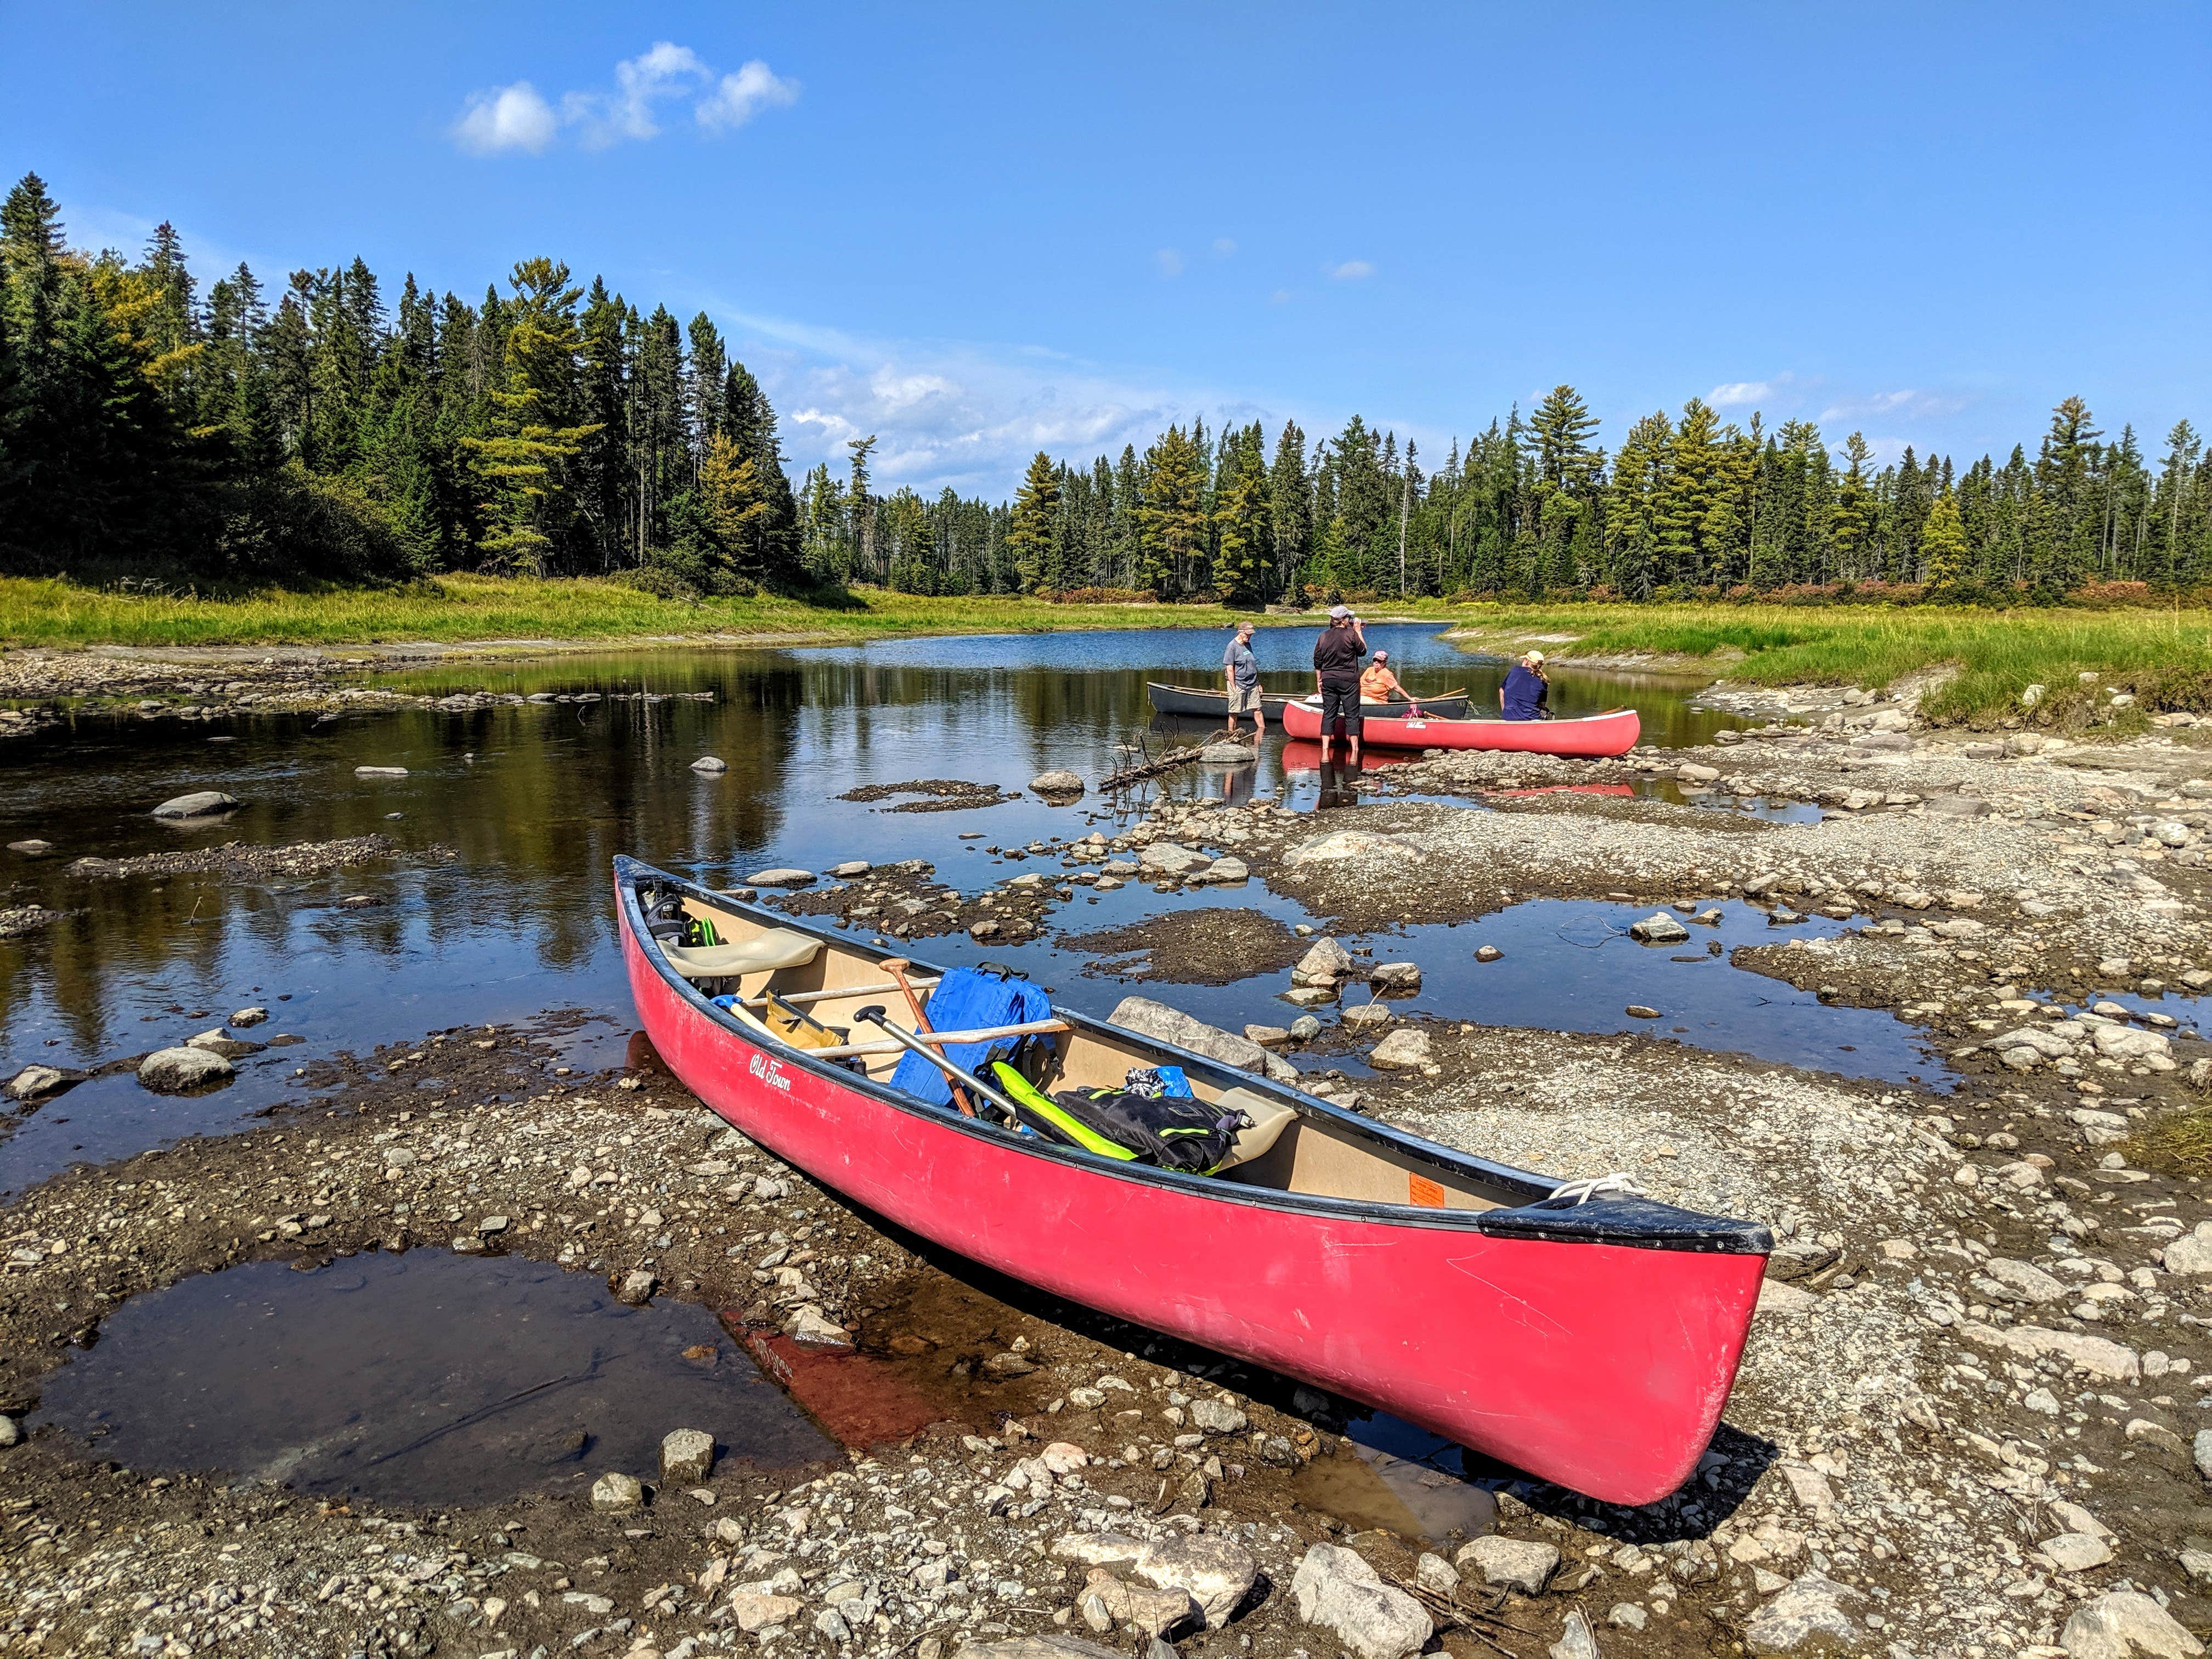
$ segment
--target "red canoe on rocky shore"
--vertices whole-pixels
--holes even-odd
[[[759,1145],[859,1205],[990,1268],[1102,1311],[1246,1359],[1389,1412],[1539,1477],[1609,1502],[1646,1504],[1680,1486],[1708,1444],[1734,1381],[1771,1241],[1762,1225],[1692,1213],[1624,1190],[1581,1190],[1434,1145],[1191,1051],[1066,1010],[1021,1029],[1049,1033],[1055,1054],[1046,1087],[1121,1086],[1130,1067],[1179,1064],[1200,1098],[1250,1115],[1229,1158],[1211,1176],[1121,1162],[956,1113],[890,1086],[900,1044],[871,1040],[810,1050],[786,1042],[747,1011],[770,990],[830,1026],[852,1026],[864,1004],[905,1009],[889,957],[834,930],[738,901],[620,857],[614,870],[622,946],[640,1020],[662,1062],[709,1107]],[[688,948],[672,940],[689,917],[711,921],[717,944]],[[924,993],[939,971],[915,961],[913,984]]]
[[[1367,744],[1402,748],[1514,751],[1584,758],[1619,757],[1634,746],[1640,735],[1640,718],[1634,708],[1621,708],[1582,718],[1526,720],[1364,715],[1362,740]],[[1293,738],[1318,739],[1322,734],[1319,700],[1310,698],[1285,705],[1280,716],[1285,734]]]

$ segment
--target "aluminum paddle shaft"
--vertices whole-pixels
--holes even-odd
[[[999,1109],[1009,1124],[1019,1124],[1019,1115],[1011,1103],[1000,1093],[913,1033],[890,1023],[884,1006],[873,1005],[856,1010],[853,1016],[854,1021],[873,1024],[906,1048],[923,1056],[939,1069],[954,1085],[964,1085],[978,1099],[986,1100]]]

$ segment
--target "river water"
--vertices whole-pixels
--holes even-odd
[[[41,933],[0,945],[0,1062],[83,1067],[185,1040],[248,1004],[272,1010],[265,1028],[304,1040],[241,1062],[234,1084],[199,1098],[155,1097],[125,1073],[82,1085],[20,1119],[0,1149],[0,1191],[14,1191],[73,1160],[110,1158],[235,1124],[293,1096],[293,1070],[314,1057],[466,1024],[516,1021],[554,1007],[591,1012],[578,1063],[612,1060],[631,1021],[609,908],[609,860],[623,851],[725,886],[765,866],[928,858],[964,890],[989,885],[995,871],[966,829],[1006,844],[1085,831],[1100,798],[1056,808],[1024,792],[1032,775],[1061,767],[1095,779],[1130,738],[1202,736],[1205,722],[1155,722],[1145,683],[1218,684],[1224,632],[1191,629],[935,638],[793,649],[667,648],[457,665],[384,677],[408,691],[713,695],[349,716],[244,715],[217,725],[88,717],[15,744],[0,801],[0,843],[35,836],[55,844],[43,860],[3,855],[12,902],[71,913]],[[384,833],[404,855],[312,878],[256,882],[197,875],[94,880],[67,874],[70,861],[240,842],[280,845]],[[1566,715],[1633,702],[1649,742],[1695,744],[1738,720],[1691,704],[1698,683],[1565,671],[1555,675],[1554,703]],[[1417,693],[1466,685],[1488,707],[1506,665],[1466,653],[1425,626],[1379,625],[1368,630]],[[898,812],[837,799],[856,787],[927,778],[966,779],[1018,795],[1001,805],[949,812]],[[1718,1016],[1728,992],[1700,989],[1658,1006],[1689,1006],[1684,1040],[1759,1050],[1765,1020]],[[1129,988],[1076,972],[1046,941],[1029,947],[1038,977],[1074,1006],[1103,1012]],[[1137,887],[1061,913],[1071,929],[1122,924],[1193,901]],[[1269,690],[1309,690],[1309,631],[1265,629],[1256,646]],[[1812,1065],[1868,1036],[1796,1012],[1771,1057]],[[1313,781],[1273,731],[1261,762],[1234,783],[1310,805]],[[1273,980],[1177,1000],[1224,1024],[1280,1017]],[[1631,955],[1614,952],[1582,1017],[1552,1017],[1533,1001],[1506,1019],[1609,1030]],[[222,822],[173,828],[149,816],[160,800],[197,789],[223,789],[244,803]],[[1741,982],[1741,1006],[1789,990],[1717,963],[1677,977]],[[1895,1054],[1838,1067],[1900,1075],[1918,1054],[1899,1037]],[[1169,793],[1221,790],[1224,776],[1193,768],[1161,782]],[[1434,1012],[1485,1018],[1444,988],[1426,994]],[[1580,975],[1596,954],[1561,944],[1557,958]],[[966,939],[932,940],[926,954],[960,960]],[[405,767],[404,779],[357,779],[361,765]],[[1231,902],[1293,911],[1255,887]],[[705,754],[728,763],[716,776],[689,769]]]

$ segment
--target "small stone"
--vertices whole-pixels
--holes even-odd
[[[1302,1042],[1310,1042],[1320,1036],[1323,1028],[1320,1020],[1311,1014],[1305,1014],[1294,1018],[1288,1029],[1288,1036],[1293,1041]]]
[[[635,1477],[626,1474],[613,1472],[601,1475],[591,1487],[590,1500],[593,1510],[606,1512],[624,1512],[636,1510],[645,1504],[642,1484]]]
[[[1454,1564],[1462,1568],[1479,1568],[1486,1583],[1503,1586],[1532,1596],[1540,1595],[1560,1563],[1560,1553],[1551,1544],[1515,1540],[1490,1534],[1472,1541],[1457,1551]]]
[[[767,1627],[786,1626],[803,1611],[805,1603],[791,1596],[739,1591],[732,1594],[727,1605],[740,1630],[749,1634]]]
[[[484,1216],[477,1224],[477,1231],[480,1237],[495,1237],[507,1231],[511,1225],[511,1219],[507,1216],[500,1214]]]
[[[1369,973],[1370,984],[1386,991],[1405,993],[1418,991],[1422,984],[1422,971],[1417,964],[1408,962],[1379,963]]]
[[[1268,1025],[1247,1024],[1243,1029],[1243,1035],[1249,1040],[1268,1048],[1276,1048],[1283,1046],[1291,1040],[1291,1031],[1286,1028]]]
[[[872,867],[869,861],[855,860],[840,863],[831,867],[828,872],[830,876],[841,879],[853,879],[869,874]]]
[[[1477,948],[1474,954],[1476,961],[1482,963],[1492,963],[1502,958],[1504,952],[1498,947],[1490,945],[1485,945]]]
[[[680,1429],[665,1435],[660,1445],[660,1466],[663,1482],[690,1486],[704,1482],[711,1473],[715,1457],[714,1436],[701,1430]]]
[[[994,1378],[1010,1379],[1027,1375],[1037,1369],[1035,1363],[1021,1354],[1011,1352],[1006,1352],[991,1356],[984,1360],[981,1368],[985,1374]]]
[[[226,1024],[234,1027],[249,1027],[265,1022],[269,1017],[268,1009],[259,1006],[249,1006],[234,1012]]]
[[[719,775],[728,770],[727,763],[718,757],[704,756],[690,763],[690,769],[703,775]]]
[[[2133,1659],[2137,1650],[2158,1659],[2193,1659],[2205,1651],[2204,1646],[2148,1595],[2131,1590],[2106,1592],[2077,1608],[2066,1622],[2059,1638],[2070,1659]]]
[[[1324,937],[1318,939],[1292,969],[1292,984],[1297,987],[1330,988],[1355,973],[1357,963],[1344,946],[1334,939]]]
[[[1445,1559],[1431,1553],[1423,1553],[1416,1562],[1416,1582],[1420,1588],[1433,1594],[1449,1597],[1457,1590],[1461,1581],[1461,1574]]]
[[[1662,1017],[1660,1010],[1645,1005],[1632,1004],[1626,1006],[1625,1014],[1629,1017],[1642,1019],[1656,1019]]]
[[[1355,1005],[1345,1009],[1340,1016],[1342,1024],[1354,1029],[1377,1028],[1395,1023],[1396,1016],[1389,1007],[1378,1001]]]
[[[624,1274],[616,1290],[617,1299],[626,1305],[642,1306],[649,1302],[659,1283],[655,1275],[648,1270],[635,1269]]]
[[[8,850],[28,858],[42,857],[52,851],[52,843],[42,839],[30,838],[8,843]]]
[[[1662,912],[1631,924],[1629,930],[1631,937],[1644,944],[1672,944],[1686,940],[1689,937],[1688,930],[1680,921]]]
[[[1632,1629],[1640,1632],[1646,1628],[1647,1616],[1645,1610],[1638,1603],[1616,1603],[1608,1613],[1608,1623],[1616,1627]]]
[[[1577,1607],[1569,1613],[1563,1623],[1560,1639],[1548,1647],[1549,1659],[1601,1659],[1600,1651],[1586,1614]]]
[[[817,878],[813,872],[796,868],[776,867],[757,872],[746,878],[746,884],[756,887],[786,889],[801,888],[812,884]]]
[[[1231,1435],[1244,1433],[1249,1426],[1249,1419],[1244,1413],[1218,1400],[1201,1398],[1194,1401],[1188,1407],[1188,1417],[1193,1428],[1209,1435]]]
[[[233,1077],[235,1069],[228,1060],[205,1048],[185,1046],[157,1050],[141,1061],[136,1074],[141,1085],[158,1093],[177,1093]]]
[[[829,1319],[818,1307],[809,1304],[799,1307],[784,1321],[783,1332],[800,1346],[823,1351],[849,1351],[854,1346],[850,1336],[842,1328]]]
[[[375,766],[366,765],[356,767],[354,773],[356,777],[367,779],[380,779],[404,778],[410,775],[407,768],[394,766]]]
[[[19,1424],[14,1418],[4,1414],[0,1414],[0,1449],[10,1448],[21,1443],[23,1437]]]

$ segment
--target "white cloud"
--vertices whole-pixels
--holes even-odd
[[[1227,237],[1215,239],[1212,245],[1212,253],[1218,258],[1227,258],[1237,252],[1237,245],[1234,240]]]
[[[1164,278],[1174,278],[1181,276],[1184,270],[1184,259],[1180,252],[1171,248],[1162,248],[1154,254],[1154,263],[1160,276]]]
[[[573,131],[585,148],[597,149],[627,141],[647,141],[659,136],[659,106],[705,90],[693,108],[697,125],[707,134],[719,134],[743,125],[765,107],[790,106],[799,98],[799,82],[778,77],[763,61],[753,59],[717,81],[713,69],[688,47],[665,40],[615,66],[613,88],[571,90],[562,94],[556,107],[526,81],[473,94],[450,131],[456,143],[470,153],[487,155],[517,150],[537,155],[549,147],[563,127]]]
[[[1140,453],[1167,426],[1202,413],[1209,426],[1256,418],[1278,426],[1282,410],[1240,396],[1144,374],[1119,373],[1055,354],[1042,360],[1032,347],[937,341],[881,341],[789,319],[744,313],[709,301],[708,307],[781,412],[787,464],[794,479],[823,460],[841,476],[848,459],[846,441],[873,432],[880,438],[875,471],[882,491],[908,484],[928,496],[946,487],[995,499],[1011,491],[1029,459],[1040,448],[1080,464],[1132,443]]]
[[[1913,418],[1933,419],[1957,414],[1969,406],[1972,399],[1959,394],[1908,388],[1896,391],[1844,397],[1832,403],[1816,417],[1821,422],[1900,415]]]
[[[472,94],[450,133],[456,142],[472,155],[490,155],[516,149],[534,155],[544,150],[554,137],[558,122],[552,108],[528,81],[520,81],[510,85]]]
[[[1370,262],[1360,258],[1323,267],[1323,274],[1334,280],[1346,281],[1364,279],[1376,274],[1376,266]]]
[[[689,48],[660,40],[641,56],[618,63],[615,69],[616,88],[613,92],[571,92],[563,96],[562,119],[580,128],[586,147],[599,149],[625,140],[647,140],[658,136],[660,131],[654,116],[655,104],[687,93],[709,75],[708,68]]]
[[[1768,380],[1728,383],[1714,387],[1708,395],[1706,402],[1717,410],[1758,404],[1770,396],[1773,389],[1773,384]]]
[[[799,82],[775,76],[763,60],[747,61],[737,72],[723,76],[712,93],[697,105],[694,112],[700,125],[710,132],[726,131],[743,125],[763,108],[788,106],[799,99]]]

